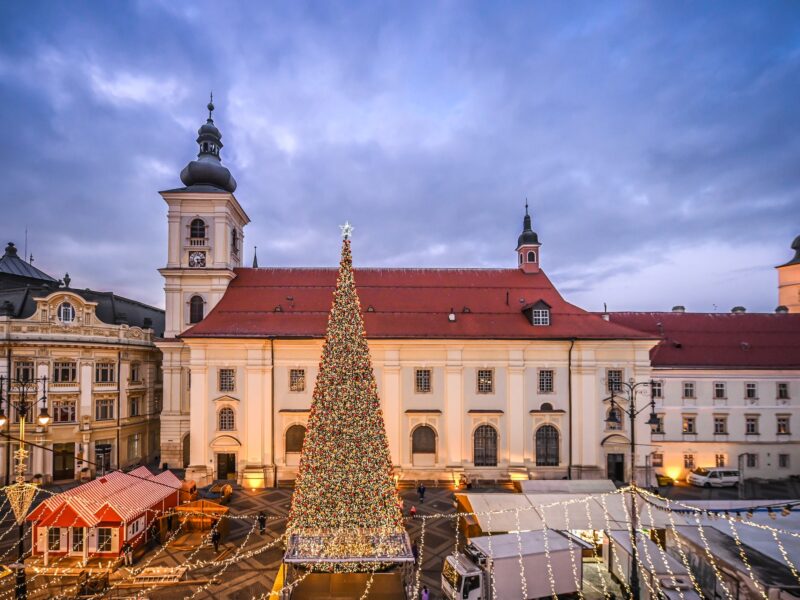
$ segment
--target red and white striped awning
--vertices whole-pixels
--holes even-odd
[[[94,480],[48,498],[32,511],[27,520],[41,526],[62,527],[93,527],[102,523],[119,524],[130,521],[139,516],[149,509],[157,509],[163,500],[179,491],[181,482],[174,474],[168,471],[155,475],[145,467],[140,467],[128,473],[115,471]]]

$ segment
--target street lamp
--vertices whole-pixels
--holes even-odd
[[[4,426],[8,419],[2,408],[4,387],[6,388],[6,398],[9,411],[14,406],[19,416],[19,447],[15,454],[17,460],[16,469],[16,483],[6,487],[6,493],[16,518],[18,526],[18,554],[16,568],[15,598],[27,599],[27,590],[24,563],[24,521],[36,491],[36,487],[25,482],[26,460],[28,452],[25,448],[25,423],[28,413],[37,403],[35,397],[40,384],[42,391],[41,401],[42,405],[37,421],[42,426],[48,425],[50,418],[46,406],[46,376],[37,379],[4,377],[0,376],[0,427]],[[29,395],[34,397],[29,400]]]
[[[609,386],[611,395],[603,401],[610,401],[611,409],[606,420],[608,424],[620,424],[618,411],[628,415],[630,423],[630,465],[631,520],[630,529],[632,541],[632,546],[630,576],[630,587],[633,600],[639,600],[640,594],[639,578],[637,564],[638,518],[635,487],[636,483],[635,466],[636,458],[635,423],[637,416],[649,408],[651,413],[645,424],[655,428],[660,422],[655,410],[655,400],[652,395],[652,381],[644,381],[636,382],[633,378],[627,382],[619,381]],[[650,385],[651,394],[650,403],[637,411],[636,402],[636,397],[638,389]],[[628,402],[627,409],[620,405],[616,400],[618,393],[622,391]]]

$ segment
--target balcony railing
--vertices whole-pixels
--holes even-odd
[[[48,385],[48,388],[53,391],[60,390],[77,389],[80,385],[78,381],[56,382],[51,381]]]
[[[192,247],[207,247],[209,242],[208,238],[202,237],[204,238],[189,237],[187,240],[186,245]]]

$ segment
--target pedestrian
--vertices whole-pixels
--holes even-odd
[[[424,500],[426,489],[426,488],[423,483],[420,483],[417,489],[418,494],[420,502],[424,504]]]
[[[221,535],[218,529],[214,528],[211,535],[211,540],[214,547],[215,552],[219,553],[219,546]]]
[[[410,511],[410,515],[412,518],[416,516],[417,510],[415,506],[413,505],[412,504]]]
[[[126,540],[123,544],[121,550],[122,550],[124,565],[127,566],[132,566],[133,562],[133,556],[131,544]]]
[[[265,532],[266,524],[267,519],[266,514],[262,511],[260,511],[257,517],[257,520],[259,528],[259,532],[262,536]]]
[[[427,586],[423,585],[423,587],[421,593],[421,600],[429,600],[430,596]]]
[[[411,547],[412,553],[414,560],[415,565],[418,561],[419,552],[418,547],[416,541],[414,541]]]

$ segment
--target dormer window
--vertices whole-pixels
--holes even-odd
[[[58,316],[59,320],[63,323],[70,323],[74,321],[75,317],[75,310],[73,306],[68,302],[63,302],[58,309]]]
[[[531,304],[528,304],[522,308],[522,311],[534,326],[550,326],[550,311],[551,307],[543,300],[539,300]]]
[[[545,308],[538,308],[533,310],[533,314],[532,321],[533,325],[538,326],[548,326],[550,323],[550,313],[549,309]]]
[[[536,253],[533,251],[529,251],[527,254],[527,262],[531,263],[535,263],[536,261]]]

